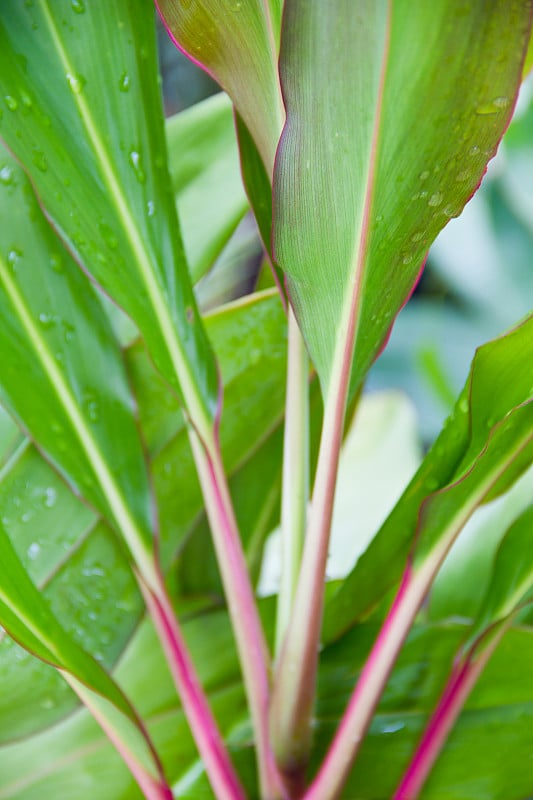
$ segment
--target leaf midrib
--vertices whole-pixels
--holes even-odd
[[[108,196],[115,207],[133,251],[137,257],[136,262],[147,290],[148,296],[174,368],[187,408],[205,435],[211,428],[209,415],[195,381],[186,355],[179,339],[176,335],[172,318],[160,287],[152,269],[152,262],[137,228],[130,208],[123,194],[123,187],[117,176],[82,91],[73,94],[73,98],[100,167],[103,180],[108,187]],[[42,7],[44,15],[58,54],[66,74],[76,75],[59,35],[49,8],[49,0],[44,0]]]
[[[91,465],[109,505],[119,529],[123,534],[136,561],[145,573],[146,562],[150,563],[150,557],[142,535],[117,484],[86,422],[66,380],[54,359],[11,275],[4,259],[0,257],[0,276],[3,286],[16,313],[39,358],[40,363],[50,380],[50,384],[57,398],[76,434],[79,442]]]

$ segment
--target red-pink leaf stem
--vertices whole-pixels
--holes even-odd
[[[149,589],[143,586],[144,598],[166,654],[167,660],[179,694],[181,702],[213,790],[218,800],[245,800],[245,794],[231,762],[217,725],[197,676],[184,639],[172,607],[164,589],[160,591],[158,597]]]
[[[285,795],[269,739],[268,715],[270,699],[270,684],[269,679],[270,657],[258,611],[254,592],[250,579],[225,474],[218,438],[207,444],[202,442],[193,434],[190,439],[212,533],[214,545],[238,652],[254,733],[262,800],[278,800]]]
[[[394,796],[392,800],[415,800],[424,784],[450,733],[473,687],[509,625],[502,625],[492,636],[489,642],[480,653],[475,652],[475,645],[466,655],[458,659],[452,670],[450,677],[433,714]]]
[[[314,780],[304,796],[304,800],[334,800],[338,795],[348,775],[355,757],[370,723],[376,706],[400,649],[413,621],[420,603],[420,582],[409,566],[404,575],[396,597],[361,673],[356,687],[328,752]]]

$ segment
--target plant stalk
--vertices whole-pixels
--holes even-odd
[[[282,573],[277,608],[276,633],[276,654],[278,657],[288,627],[299,575],[305,534],[309,485],[309,361],[307,351],[292,308],[288,309],[288,350],[283,465],[281,526],[282,546]]]
[[[169,666],[194,738],[215,795],[222,800],[245,800],[245,794],[231,762],[217,725],[199,681],[186,644],[162,582],[157,596],[140,581],[148,610],[153,620],[161,642],[164,648]]]
[[[283,796],[282,786],[269,739],[268,712],[270,698],[269,669],[270,658],[249,575],[224,470],[218,440],[214,439],[210,444],[205,444],[191,431],[190,440],[202,489],[214,545],[238,652],[254,733],[262,800],[277,800]]]
[[[352,349],[350,348],[339,382],[335,382],[326,402],[310,516],[292,614],[276,667],[270,719],[271,736],[277,760],[289,783],[299,784],[308,758],[311,736],[311,720],[314,702],[318,655],[323,606],[325,570],[327,559],[337,471],[342,438]]]
[[[456,721],[474,685],[509,626],[507,623],[499,629],[480,654],[473,653],[473,649],[454,666],[447,684],[411,761],[394,795],[392,800],[415,800],[418,796]]]

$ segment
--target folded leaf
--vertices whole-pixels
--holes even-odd
[[[450,418],[399,501],[368,548],[338,591],[326,606],[324,635],[327,639],[337,636],[343,628],[370,611],[402,573],[413,544],[419,518],[425,499],[434,496],[440,504],[439,492],[448,487],[458,492],[454,485],[462,478],[470,482],[468,472],[477,458],[478,467],[488,462],[482,460],[493,431],[503,441],[507,424],[514,424],[507,416],[514,412],[516,421],[526,424],[530,412],[526,404],[532,399],[530,367],[533,357],[533,317],[529,317],[512,331],[479,348],[473,361],[469,377]],[[528,466],[527,459],[520,456],[520,470]],[[507,473],[515,480],[518,474]],[[500,484],[500,491],[506,488],[506,484]]]
[[[204,68],[230,96],[257,146],[268,174],[272,173],[275,152],[283,119],[277,67],[277,54],[279,38],[280,0],[233,0],[229,4],[220,0],[201,0],[192,4],[173,0],[156,0],[163,20],[176,44],[194,61]]]
[[[287,275],[289,293],[326,396],[354,360],[351,376],[352,391],[359,387],[399,311],[415,285],[429,245],[451,217],[457,216],[476,188],[511,116],[531,27],[532,3],[499,1],[488,5],[480,0],[459,8],[449,0],[408,2],[404,0],[362,2],[354,14],[346,0],[325,4],[296,0],[286,4],[283,22],[280,69],[287,120],[278,150],[274,178],[274,258]]]
[[[157,74],[153,7],[141,0],[118,0],[102,8],[91,3],[47,2],[29,5],[17,4],[0,21],[0,85],[7,104],[0,120],[0,134],[29,173],[46,212],[81,264],[137,324],[159,369],[182,396],[199,426],[205,433],[210,427],[218,395],[214,363],[195,305],[178,228],[166,160],[166,148]]]

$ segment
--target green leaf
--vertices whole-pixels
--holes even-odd
[[[4,354],[0,385],[0,400],[26,430],[76,492],[87,500],[122,533],[136,561],[149,581],[152,576],[152,501],[142,446],[135,424],[133,403],[119,348],[93,289],[61,246],[42,213],[26,176],[3,149],[0,154],[1,167],[5,180],[0,186],[0,209],[4,223],[0,232],[0,301],[4,322],[0,330],[0,346]]]
[[[57,667],[80,696],[99,716],[105,729],[114,733],[134,759],[157,782],[161,777],[160,769],[145,733],[131,705],[102,667],[67,635],[26,573],[4,529],[0,526],[0,560],[2,564],[2,582],[0,588],[0,623],[19,643],[42,660]]]
[[[220,432],[222,449],[227,472],[229,476],[242,469],[261,444],[280,423],[283,413],[286,360],[286,318],[275,290],[266,290],[219,308],[204,320],[219,362],[224,392],[224,402]],[[126,351],[127,365],[139,406],[140,421],[150,454],[154,485],[159,511],[162,560],[167,564],[198,514],[202,509],[202,500],[188,441],[187,430],[175,396],[154,369],[140,340]]]
[[[232,0],[229,4],[220,0],[202,0],[190,4],[172,0],[156,0],[163,20],[176,44],[194,61],[204,68],[230,96],[257,146],[268,174],[272,174],[275,153],[283,118],[283,105],[281,100],[277,68],[277,58],[280,11],[280,0]]]
[[[153,8],[141,0],[117,0],[103,9],[88,3],[62,3],[17,4],[0,18],[0,83],[6,103],[0,121],[0,134],[27,170],[51,220],[82,265],[137,324],[159,369],[184,399],[199,428],[207,435],[210,429],[218,395],[214,363],[194,302],[178,227],[166,163],[166,149],[157,75]]]
[[[351,378],[352,391],[359,387],[418,278],[429,244],[451,217],[458,215],[477,186],[509,120],[520,81],[523,54],[530,36],[531,3],[498,1],[488,6],[480,0],[459,8],[452,2],[362,2],[359,14],[350,13],[347,1],[339,0],[327,5],[296,0],[285,6],[280,66],[287,120],[278,150],[274,180],[274,257],[287,276],[289,294],[326,396],[354,362]]]
[[[190,267],[191,278],[195,283],[211,267],[249,207],[242,185],[231,102],[226,95],[220,93],[167,120],[166,133],[169,152],[169,169],[182,227],[183,240]]]
[[[453,413],[407,488],[365,553],[361,557],[344,583],[328,603],[325,612],[324,635],[326,639],[334,638],[357,619],[369,612],[401,575],[412,547],[422,508],[425,515],[418,533],[432,516],[431,507],[435,510],[449,499],[462,493],[482,475],[486,464],[491,464],[498,445],[506,439],[512,450],[516,441],[512,426],[515,421],[523,426],[522,432],[527,437],[530,406],[526,405],[532,396],[530,366],[533,355],[533,316],[511,332],[479,348],[473,362],[469,378],[458,400]],[[528,466],[527,455],[522,458],[517,452],[520,470]],[[514,481],[519,475],[511,471],[506,476]],[[504,490],[508,485],[500,483],[499,490]],[[427,497],[432,504],[424,506]],[[471,476],[468,471],[475,465]],[[488,493],[483,501],[491,498]]]
[[[504,622],[512,614],[529,598],[533,585],[533,563],[530,555],[533,551],[532,545],[533,529],[533,506],[529,506],[527,510],[523,512],[509,529],[503,539],[495,556],[492,577],[470,636],[470,641],[477,637],[499,622]],[[483,639],[476,649],[484,648]]]

